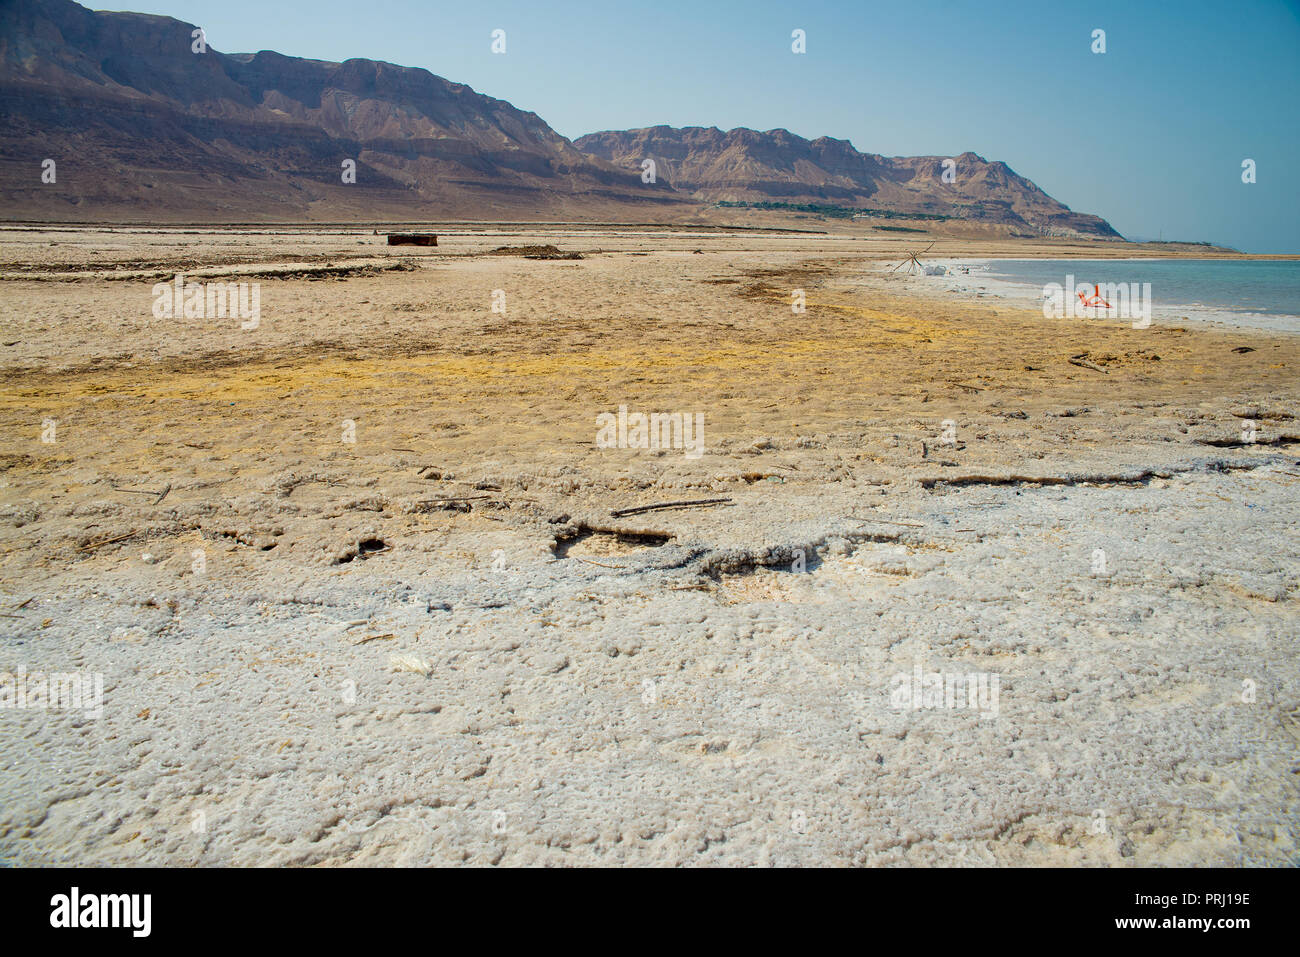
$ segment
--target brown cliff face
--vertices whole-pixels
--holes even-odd
[[[253,54],[193,53],[192,25],[157,15],[91,12],[67,0],[13,0],[0,6],[0,196],[9,217],[48,220],[245,220],[395,218],[667,218],[694,205],[663,184],[642,184],[639,170],[627,173],[579,151],[537,116],[422,70],[356,58],[340,64],[284,56],[268,51]],[[41,162],[56,160],[56,184],[41,183]],[[342,162],[356,160],[356,184],[342,183]]]
[[[577,139],[574,146],[627,169],[638,168],[645,158],[655,159],[658,177],[699,200],[825,204],[952,217],[1005,225],[1046,235],[1080,235],[1119,239],[1119,234],[1099,217],[1073,212],[1001,162],[990,162],[970,152],[954,157],[956,182],[943,183],[944,157],[889,157],[859,152],[847,141],[824,137],[810,141],[781,129],[762,132],[741,128],[725,132],[716,128],[673,128],[662,126],[643,129],[594,133]]]

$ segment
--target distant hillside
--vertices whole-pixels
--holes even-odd
[[[90,11],[68,0],[3,0],[0,4],[0,197],[8,218],[67,219],[345,219],[380,215],[401,218],[663,218],[696,206],[664,184],[653,186],[579,150],[537,116],[422,70],[356,58],[340,64],[274,54],[193,53],[192,25],[162,16]],[[56,184],[41,183],[41,161],[56,160]],[[343,160],[357,160],[356,185],[342,183]]]
[[[725,132],[716,128],[661,127],[594,133],[575,140],[575,147],[625,168],[640,169],[643,159],[655,159],[657,177],[698,200],[833,205],[907,213],[918,213],[1006,225],[1046,235],[1122,238],[1107,222],[1096,216],[1073,212],[1001,162],[989,162],[969,151],[955,157],[955,183],[942,182],[944,157],[886,157],[857,151],[848,141],[824,137],[810,141],[781,129],[762,132],[741,128]]]
[[[1073,213],[1007,167],[967,153],[957,157],[957,183],[942,183],[942,157],[889,158],[857,152],[848,142],[823,137],[811,142],[784,131],[652,128],[592,134],[573,144],[535,115],[423,70],[357,58],[338,63],[261,53],[193,52],[193,25],[162,16],[90,11],[69,0],[0,0],[0,198],[6,218],[52,221],[316,221],[478,219],[703,222],[724,217],[701,206],[721,200],[777,204],[777,213],[810,203],[840,219],[862,209],[956,219],[1053,235],[1118,238],[1111,226],[1094,216]],[[657,183],[642,183],[641,160],[658,162]],[[42,183],[42,162],[55,160],[56,182]],[[345,160],[356,161],[355,184],[341,179]]]

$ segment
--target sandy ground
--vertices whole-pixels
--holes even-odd
[[[1256,864],[1297,863],[1300,667],[1297,663],[1300,338],[1263,332],[1044,318],[1021,304],[936,297],[923,280],[884,276],[878,262],[916,244],[843,235],[452,227],[434,250],[390,249],[368,231],[0,230],[0,670],[103,675],[103,711],[0,707],[0,860],[23,864]],[[259,282],[261,320],[154,318],[151,286],[181,270],[194,279]],[[703,451],[598,447],[598,416],[628,411],[703,415]],[[997,698],[899,701],[919,672],[983,677]],[[947,240],[935,256],[1097,255],[1092,248]],[[585,253],[579,261],[484,255],[497,246],[542,243]],[[727,502],[614,517],[615,509],[698,498]]]

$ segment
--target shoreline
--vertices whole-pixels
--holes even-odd
[[[944,266],[948,271],[944,276],[925,276],[926,281],[936,281],[947,294],[976,291],[968,289],[969,285],[998,299],[1040,309],[1043,301],[1042,287],[992,274],[988,267],[1000,262],[1018,262],[1051,261],[1054,257],[947,257],[931,260],[930,264]],[[1152,308],[1152,321],[1167,324],[1177,322],[1190,322],[1202,327],[1232,329],[1248,328],[1288,335],[1300,335],[1300,314],[1254,313],[1233,310],[1222,307],[1188,303],[1157,304]],[[1168,262],[1167,257],[1135,257],[1105,261],[1126,262]],[[1085,321],[1105,321],[1124,323],[1130,321],[1099,315],[1087,317]],[[1060,258],[1061,262],[1088,261],[1080,257]],[[970,273],[954,273],[953,269],[970,268]],[[1179,257],[1180,262],[1201,261]],[[1204,261],[1232,261],[1217,258]],[[985,282],[988,287],[976,285]]]
[[[123,232],[131,234],[212,234],[219,229],[231,235],[299,235],[320,232],[327,235],[371,235],[373,231],[432,231],[451,236],[548,234],[577,236],[604,235],[614,231],[655,236],[674,235],[697,238],[781,238],[793,240],[866,243],[872,249],[912,248],[917,244],[936,243],[951,256],[979,256],[998,259],[1088,258],[1145,260],[1202,259],[1209,261],[1300,261],[1300,253],[1249,253],[1199,242],[1105,240],[1087,237],[1010,236],[961,232],[921,232],[914,235],[886,234],[832,220],[815,222],[778,217],[768,222],[746,223],[704,222],[611,222],[571,220],[539,221],[501,220],[407,220],[242,222],[182,221],[163,223],[148,220],[111,222],[39,222],[27,220],[0,220],[0,234],[25,232],[62,234]],[[1143,251],[1150,255],[1134,256],[1123,253]]]

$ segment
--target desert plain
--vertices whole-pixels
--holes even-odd
[[[0,708],[0,861],[16,864],[301,865],[1280,865],[1298,861],[1300,384],[1296,335],[1186,323],[1058,319],[983,291],[938,295],[924,277],[887,271],[915,243],[892,237],[721,229],[435,224],[437,248],[388,247],[372,227],[4,227],[0,238],[0,671],[102,674],[103,709]],[[193,282],[257,282],[260,319],[156,317],[152,289],[180,273]],[[600,447],[597,423],[619,410],[703,416],[701,450]],[[930,256],[1106,256],[1120,244],[945,239]],[[996,677],[994,698],[899,702],[912,675]],[[527,258],[548,245],[583,258]]]

